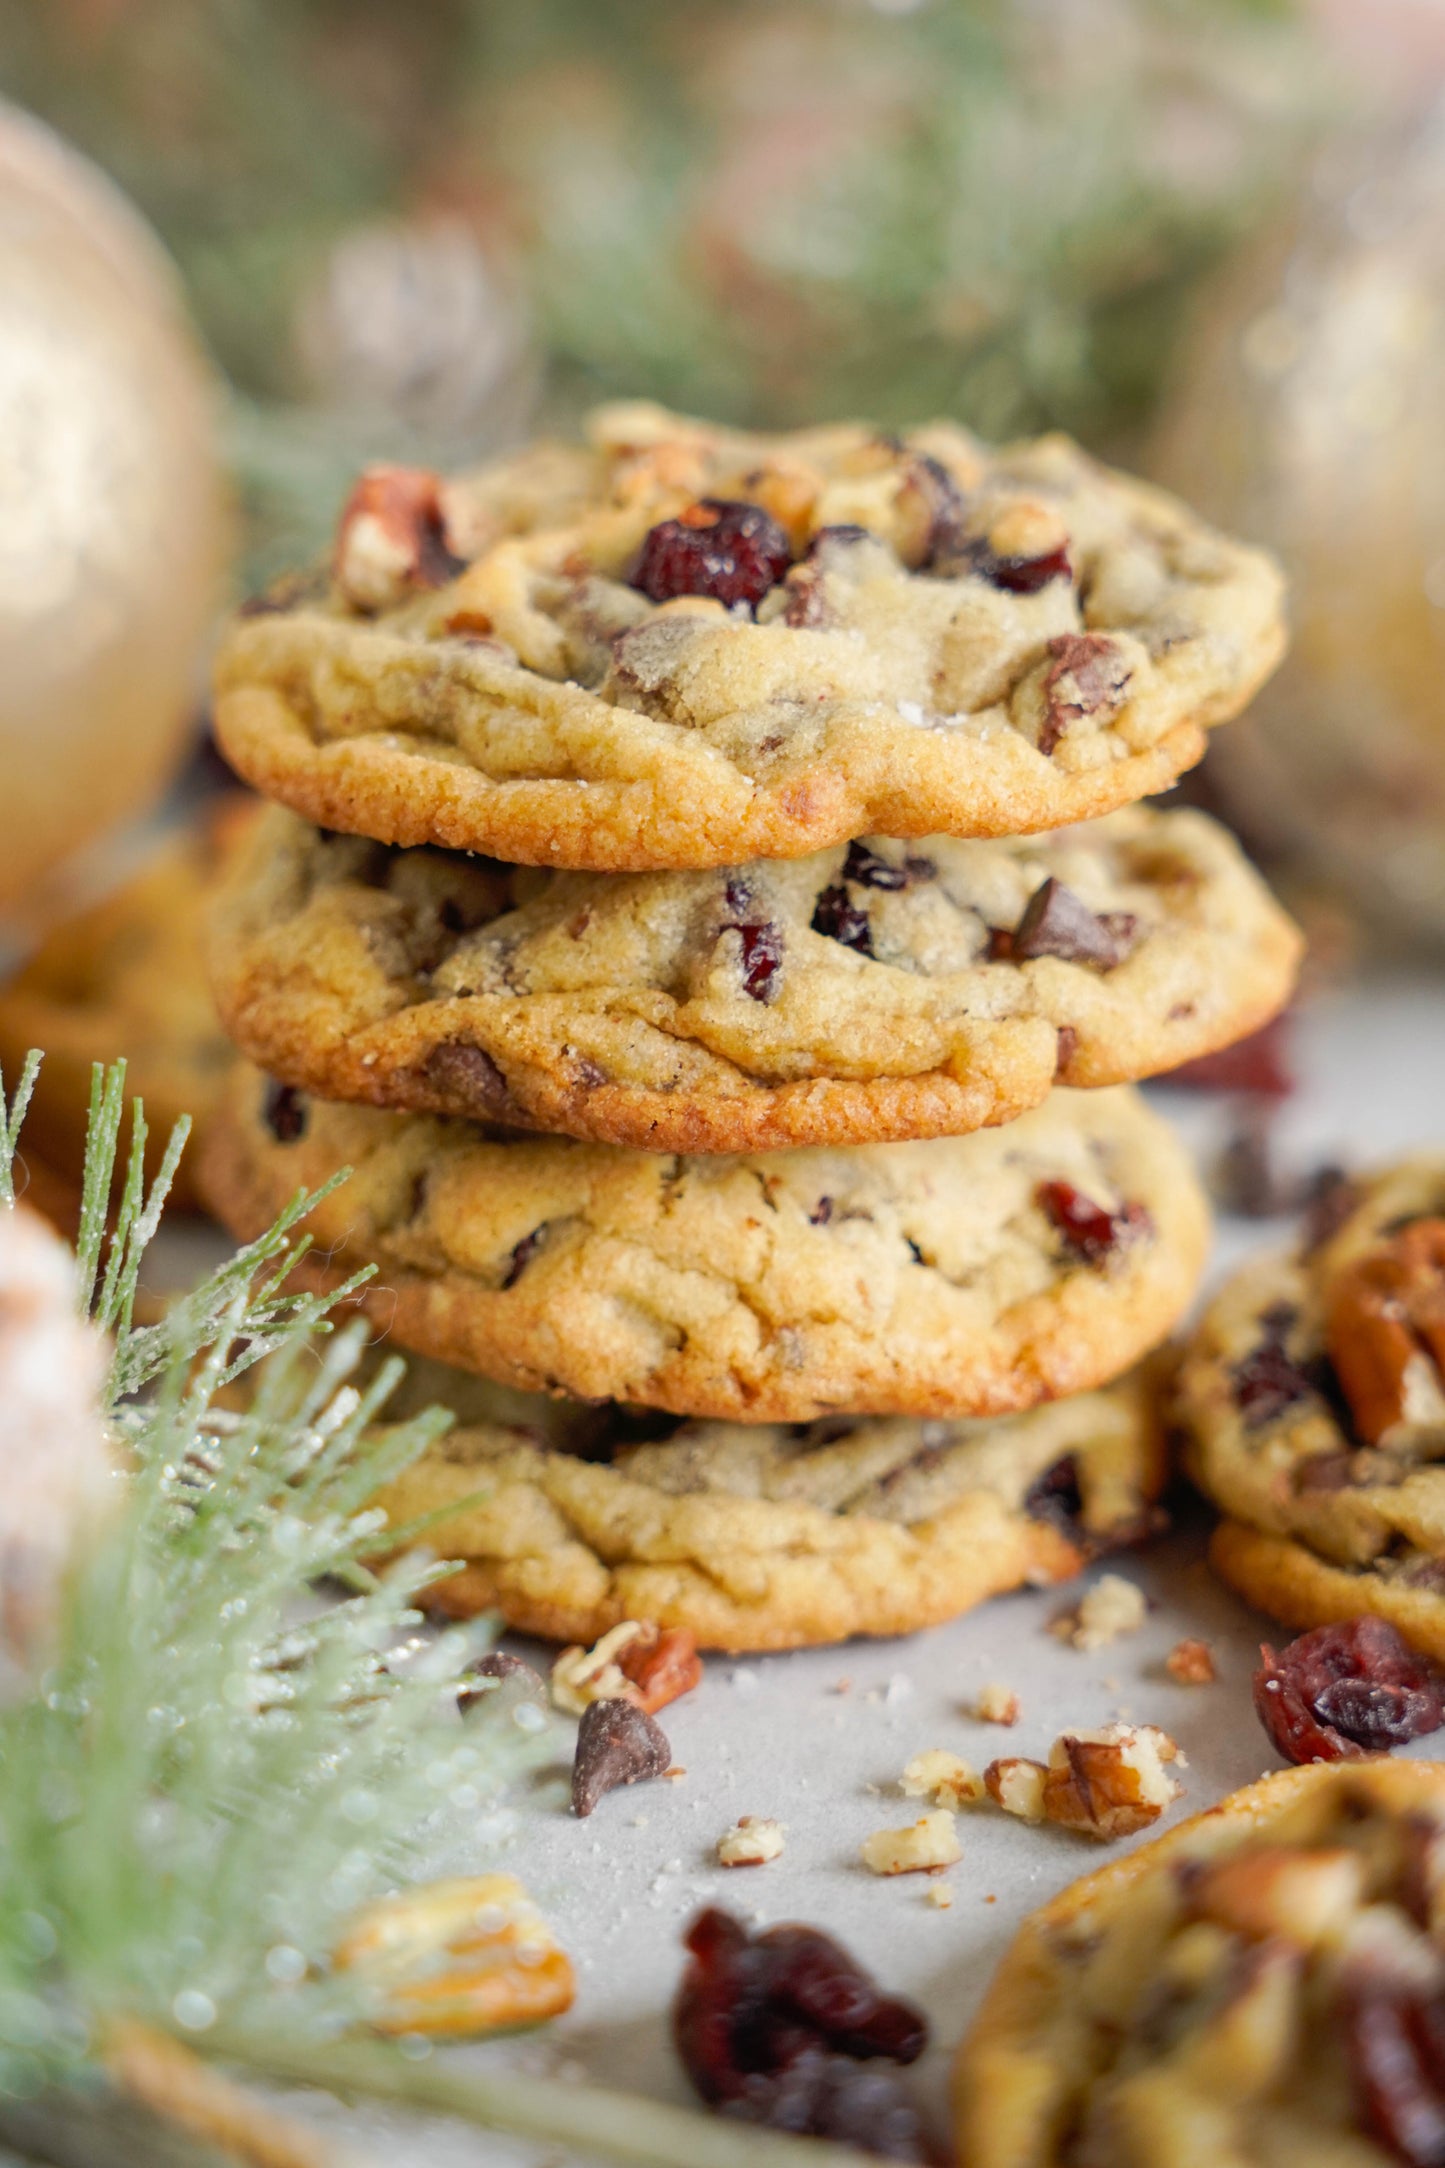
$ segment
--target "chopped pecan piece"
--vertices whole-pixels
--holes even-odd
[[[910,1826],[878,1830],[865,1839],[861,1847],[862,1862],[875,1874],[886,1876],[915,1872],[934,1872],[957,1862],[962,1856],[952,1812],[941,1807],[926,1813]]]
[[[1362,1439],[1371,1444],[1396,1443],[1420,1434],[1445,1432],[1445,1218],[1431,1217],[1410,1222],[1339,1274],[1329,1292],[1326,1328],[1327,1350]]]
[[[355,486],[340,518],[335,553],[335,578],[347,600],[355,608],[373,613],[401,603],[412,590],[442,587],[465,570],[465,562],[449,549],[440,477],[430,470],[379,464],[366,470]]]
[[[928,1799],[938,1806],[956,1812],[986,1796],[982,1780],[969,1764],[960,1757],[942,1749],[932,1749],[913,1757],[903,1771],[899,1786],[905,1796]]]
[[[1063,1734],[1051,1748],[1041,1796],[1045,1819],[1106,1842],[1131,1834],[1155,1821],[1183,1790],[1163,1765],[1179,1760],[1176,1743],[1156,1727],[1115,1724],[1093,1733]]]
[[[1302,1850],[1292,1846],[1258,1845],[1211,1861],[1194,1863],[1185,1880],[1189,1913],[1213,1921],[1234,1932],[1260,1941],[1276,1936],[1303,1949],[1334,1939],[1361,1902],[1364,1888],[1364,1863],[1360,1853],[1343,1848]]]
[[[1054,1621],[1051,1630],[1075,1648],[1088,1653],[1106,1646],[1125,1635],[1138,1631],[1147,1616],[1147,1602],[1140,1587],[1119,1575],[1107,1573],[1085,1593],[1075,1610]]]
[[[1194,1638],[1185,1638],[1176,1643],[1165,1658],[1165,1670],[1178,1684],[1201,1685],[1214,1683],[1217,1673],[1211,1649],[1205,1641]]]
[[[763,1865],[780,1857],[785,1848],[786,1826],[775,1819],[744,1815],[723,1834],[716,1846],[719,1864],[727,1868]]]
[[[987,1682],[977,1696],[974,1706],[974,1714],[978,1720],[1010,1728],[1017,1723],[1021,1712],[1021,1706],[1018,1694],[1000,1682]]]
[[[434,1883],[375,1903],[359,1916],[333,1955],[337,1969],[350,1973],[364,1990],[369,2021],[381,2033],[457,2037],[532,2024],[569,2009],[575,1993],[573,1968],[522,1887],[511,1875],[498,1874]]]
[[[1033,1824],[1044,1820],[1044,1794],[1047,1772],[1043,1764],[1025,1757],[1004,1757],[990,1763],[983,1774],[987,1794],[1005,1811]]]
[[[651,1715],[694,1689],[701,1681],[704,1672],[694,1636],[687,1628],[654,1629],[627,1642],[617,1657],[618,1669],[635,1690],[637,1705]]]

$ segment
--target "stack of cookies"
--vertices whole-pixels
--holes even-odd
[[[584,446],[542,445],[460,481],[393,467],[366,474],[343,513],[331,568],[284,582],[239,615],[220,654],[216,729],[233,767],[275,803],[247,840],[215,913],[209,961],[223,1025],[252,1062],[209,1131],[204,1177],[214,1207],[250,1238],[304,1185],[354,1170],[314,1214],[316,1283],[376,1266],[364,1304],[394,1341],[441,1365],[460,1427],[397,1488],[397,1516],[467,1501],[435,1540],[468,1565],[441,1589],[454,1608],[496,1605],[514,1626],[577,1640],[630,1616],[690,1628],[705,1645],[755,1649],[920,1627],[1022,1581],[1058,1578],[1149,1524],[1162,1463],[1143,1365],[1192,1300],[1208,1243],[1207,1210],[1185,1152],[1129,1086],[1256,1029],[1290,994],[1300,940],[1227,835],[1201,814],[1136,804],[1171,783],[1274,665],[1284,640],[1273,565],[1056,438],[994,454],[946,423],[888,437],[855,425],[762,439],[632,406],[601,411]]]

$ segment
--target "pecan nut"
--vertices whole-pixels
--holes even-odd
[[[1405,1226],[1340,1273],[1329,1293],[1326,1327],[1327,1348],[1361,1438],[1369,1444],[1401,1444],[1423,1433],[1445,1431],[1445,1218],[1422,1218]]]
[[[362,1991],[369,2023],[381,2033],[461,2037],[535,2023],[569,2009],[575,1994],[573,1967],[519,1882],[508,1874],[440,1881],[375,1903],[359,1916],[334,1953],[336,1969],[350,1973]]]
[[[394,465],[375,465],[364,471],[343,508],[338,528],[334,564],[336,581],[347,601],[358,610],[373,612],[396,606],[415,590],[443,587],[465,569],[464,561],[449,546],[440,475],[430,470]]]

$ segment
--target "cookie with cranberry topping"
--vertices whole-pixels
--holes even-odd
[[[464,1569],[437,1583],[426,1600],[455,1616],[495,1610],[516,1630],[588,1644],[626,1618],[688,1630],[703,1647],[758,1651],[917,1631],[1015,1587],[1064,1581],[1093,1559],[1154,1531],[1165,1466],[1154,1370],[1014,1416],[977,1420],[835,1417],[794,1425],[644,1420],[614,1408],[587,1410],[539,1397],[529,1409],[513,1394],[489,1414],[482,1382],[423,1364],[425,1400],[459,1408],[460,1424],[379,1497],[394,1524],[432,1518],[431,1545]]]
[[[160,844],[154,854],[115,891],[52,929],[15,977],[0,989],[0,1069],[13,1084],[28,1049],[41,1048],[45,1057],[26,1123],[21,1158],[33,1147],[60,1183],[78,1189],[84,1160],[93,1063],[127,1059],[126,1095],[143,1099],[149,1131],[148,1170],[153,1175],[175,1121],[185,1114],[202,1130],[234,1056],[217,1024],[203,962],[204,923],[223,865],[249,832],[258,810],[253,800],[232,793]],[[198,1204],[192,1176],[197,1151],[194,1137],[179,1166],[171,1199],[183,1208]]]
[[[583,446],[540,445],[469,476],[372,469],[342,512],[331,568],[281,586],[237,614],[218,655],[216,725],[228,758],[249,781],[319,824],[396,844],[441,844],[523,863],[600,870],[692,869],[805,855],[861,835],[1013,835],[1087,819],[1164,788],[1202,755],[1206,729],[1235,715],[1278,661],[1285,640],[1279,574],[1269,558],[1215,533],[1170,497],[1097,464],[1060,436],[992,451],[950,422],[887,435],[857,424],[762,437],[631,405],[600,409]]]
[[[343,1167],[355,1171],[313,1214],[312,1283],[329,1286],[364,1264],[378,1268],[362,1304],[403,1345],[514,1385],[744,1421],[796,1421],[834,1412],[955,1415],[1011,1412],[1115,1378],[1169,1332],[1195,1291],[1207,1241],[1208,1213],[1186,1151],[1130,1089],[1058,1093],[1014,1124],[959,1139],[746,1156],[687,1157],[489,1131],[479,1124],[323,1102],[245,1071],[209,1137],[204,1176],[211,1202],[238,1236],[258,1234],[303,1184],[314,1187]],[[1115,1226],[1116,1239],[1084,1256],[1069,1229],[1086,1207]]]
[[[953,2091],[959,2156],[973,2168],[1052,2168],[1106,2162],[1113,2168],[1171,2168],[1318,2163],[1358,2168],[1439,2162],[1445,2140],[1445,1762],[1318,1763],[1269,1776],[1071,1886],[1026,1920],[998,1969],[957,2059]]]
[[[1380,1171],[1344,1192],[1293,1256],[1253,1262],[1228,1283],[1209,1307],[1182,1365],[1178,1393],[1192,1471],[1229,1518],[1215,1537],[1213,1556],[1223,1575],[1268,1613],[1294,1626],[1311,1626],[1373,1613],[1390,1621],[1417,1647],[1445,1661],[1445,1157],[1420,1157]]]
[[[854,842],[799,860],[712,871],[624,876],[535,871],[438,851],[400,849],[321,832],[278,808],[262,826],[213,918],[209,963],[224,1025],[246,1054],[292,1084],[330,1098],[483,1118],[648,1149],[714,1152],[907,1139],[962,1132],[1009,1119],[1043,1099],[1055,1079],[1093,1086],[1137,1079],[1250,1031],[1289,995],[1300,939],[1225,831],[1200,813],[1128,809],[1082,827],[1015,841]]]

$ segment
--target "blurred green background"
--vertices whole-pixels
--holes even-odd
[[[151,218],[179,260],[200,325],[236,392],[231,438],[248,508],[248,576],[318,544],[354,465],[380,453],[450,462],[490,448],[603,394],[644,394],[713,414],[776,424],[859,411],[889,423],[948,410],[995,437],[1056,423],[1125,453],[1163,382],[1185,299],[1203,269],[1269,211],[1340,92],[1341,74],[1313,20],[1283,0],[449,0],[5,0],[0,15],[5,90],[98,160]]]

